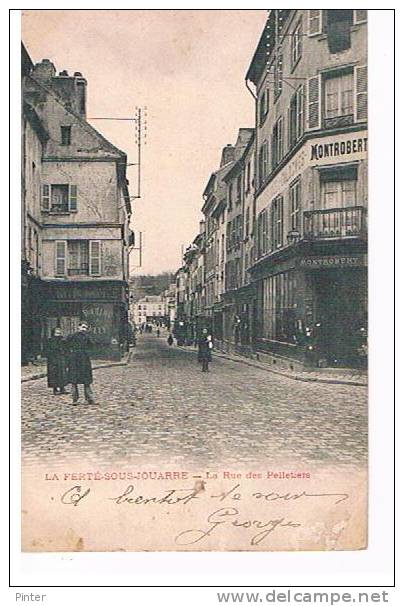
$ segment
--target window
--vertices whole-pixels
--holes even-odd
[[[354,109],[353,84],[353,72],[326,78],[324,83],[325,105],[325,127],[348,124],[353,121]]]
[[[89,275],[89,242],[85,240],[77,240],[73,241],[68,241],[68,275],[70,276]]]
[[[231,248],[231,222],[228,222],[226,226],[226,234],[227,248],[228,252]]]
[[[71,143],[71,126],[61,126],[61,141],[62,145],[70,145]]]
[[[69,208],[69,185],[51,185],[51,212],[68,212]]]
[[[245,217],[245,238],[248,239],[250,234],[250,207],[247,207]]]
[[[230,211],[232,209],[233,197],[233,185],[231,182],[228,187],[228,207]]]
[[[246,168],[246,178],[245,189],[246,193],[248,193],[250,189],[251,181],[251,161],[249,161]]]
[[[258,237],[258,248],[257,253],[259,258],[264,255],[268,252],[270,248],[268,238],[268,217],[269,213],[268,209],[265,209],[259,214],[257,223]]]
[[[301,203],[301,183],[300,178],[293,183],[291,185],[289,189],[290,209],[290,226],[292,230],[300,231],[300,225]]]
[[[322,10],[318,9],[308,9],[308,35],[311,36],[316,35],[322,33]]]
[[[321,207],[325,209],[342,208],[347,207],[356,206],[357,202],[357,165],[341,169],[333,168],[321,170],[320,174],[321,194]]]
[[[341,208],[355,206],[356,204],[356,187],[357,181],[353,180],[344,180],[340,181],[326,181],[322,182],[321,190],[322,206],[325,209]]]
[[[303,122],[304,118],[304,89],[301,85],[293,96],[291,100],[289,112],[289,147],[292,147],[296,142],[302,136],[304,132],[304,126]]]
[[[238,205],[241,201],[242,197],[242,175],[239,175],[237,178],[237,195],[236,202]]]
[[[264,182],[268,173],[268,145],[267,141],[264,141],[260,149],[259,154],[259,159],[258,173],[259,185],[262,185]]]
[[[259,113],[260,125],[262,125],[268,113],[269,107],[269,88],[265,88],[263,92],[260,97],[259,106]]]
[[[280,117],[275,124],[273,129],[272,140],[272,167],[273,169],[279,164],[283,157],[283,119],[284,118]]]
[[[333,54],[343,52],[351,47],[351,26],[353,22],[353,10],[337,9],[327,10],[327,36],[329,51]]]
[[[302,55],[302,21],[300,20],[292,34],[291,41],[291,65],[293,69],[297,63]]]
[[[274,102],[276,101],[282,92],[283,84],[283,58],[282,53],[279,53],[275,63],[274,84]]]
[[[50,185],[45,183],[42,187],[42,211],[56,213],[60,212],[64,213],[69,212],[77,212],[77,185],[60,184]]]
[[[297,322],[295,305],[296,301],[296,276],[294,270],[271,276],[263,280],[262,296],[264,313],[263,315],[262,336],[266,338],[278,340],[283,342],[296,343],[299,331]]]
[[[283,246],[283,196],[278,196],[272,201],[271,218],[271,231],[272,251]]]

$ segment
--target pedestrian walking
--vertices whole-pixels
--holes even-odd
[[[170,347],[173,345],[174,340],[172,334],[170,333],[167,339],[167,342]]]
[[[208,329],[203,329],[200,337],[198,343],[198,362],[202,364],[202,372],[209,372],[209,364],[212,360],[211,352],[213,345],[211,337],[208,333]]]
[[[68,361],[66,347],[66,343],[64,339],[60,328],[56,327],[52,332],[52,337],[48,340],[46,349],[47,363],[47,373],[48,387],[53,388],[53,395],[66,394],[65,387],[68,383]]]
[[[83,321],[79,323],[78,331],[72,335],[67,339],[67,343],[69,350],[69,380],[72,385],[72,392],[73,404],[76,405],[79,399],[79,393],[78,384],[84,385],[84,393],[86,401],[90,404],[96,404],[91,385],[93,381],[92,370],[90,355],[93,345],[92,341],[88,333],[88,324]]]
[[[160,330],[158,327],[156,333],[157,337],[160,337]]]

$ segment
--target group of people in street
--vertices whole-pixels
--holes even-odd
[[[51,337],[48,341],[47,348],[47,371],[48,387],[52,388],[54,395],[67,394],[66,385],[71,384],[72,405],[77,405],[79,400],[79,385],[84,385],[84,395],[85,399],[88,404],[96,404],[92,387],[93,378],[91,360],[90,355],[93,345],[91,338],[88,333],[89,326],[84,320],[79,324],[77,332],[65,338],[62,333],[59,327],[55,328]]]

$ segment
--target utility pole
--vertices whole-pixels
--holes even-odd
[[[137,162],[127,164],[127,167],[133,166],[137,166],[137,194],[128,198],[131,200],[141,198],[141,185],[142,181],[141,176],[142,150],[142,144],[146,145],[147,139],[147,106],[141,107],[136,106],[135,111],[135,117],[124,117],[120,118],[114,117],[93,117],[88,120],[127,121],[135,122],[135,142],[137,149]],[[139,247],[133,246],[129,249],[139,251],[139,267],[142,267],[143,241],[143,233],[139,231]]]

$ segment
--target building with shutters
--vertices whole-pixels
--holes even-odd
[[[247,73],[247,84],[255,86],[256,106],[256,171],[255,196],[256,218],[254,257],[249,273],[257,289],[257,321],[255,343],[257,349],[321,366],[331,365],[344,366],[363,364],[362,353],[367,320],[367,231],[367,10],[278,9],[269,11],[268,19]]]
[[[251,345],[251,339],[255,293],[255,287],[250,283],[248,269],[250,263],[251,247],[252,242],[254,186],[253,180],[254,166],[254,128],[241,128],[235,146],[235,162],[224,178],[227,186],[226,235],[224,246],[226,254],[225,277],[225,287],[223,295],[223,346],[226,351],[242,349]]]
[[[133,237],[129,225],[131,209],[126,172],[126,155],[109,142],[86,121],[87,83],[79,71],[70,76],[65,70],[57,74],[54,65],[45,59],[40,63],[31,66],[23,81],[24,112],[37,117],[45,134],[35,168],[34,191],[30,204],[25,203],[25,239],[37,238],[35,258],[37,280],[33,294],[36,309],[38,338],[36,349],[42,350],[53,328],[61,326],[64,336],[74,332],[81,319],[88,322],[96,347],[95,355],[106,357],[119,355],[126,345],[128,318],[128,286],[129,264],[128,253]]]

